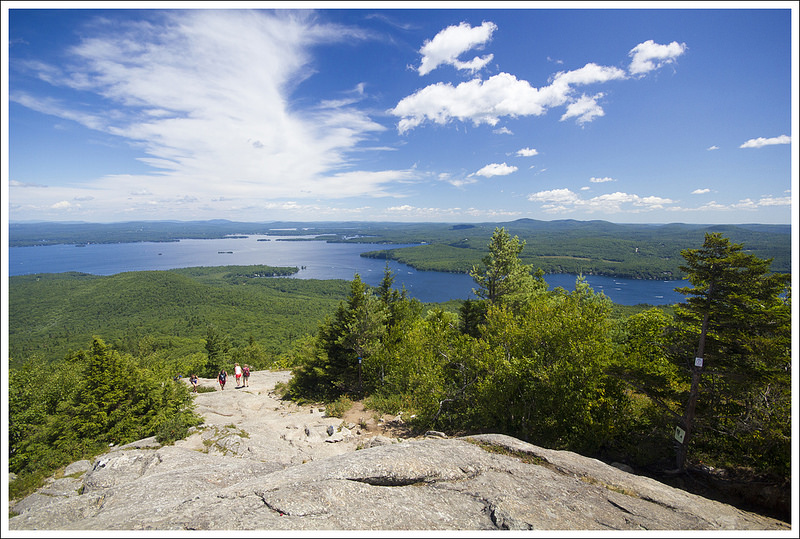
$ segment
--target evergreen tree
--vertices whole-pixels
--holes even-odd
[[[306,358],[306,362],[296,370],[290,388],[294,395],[314,395],[334,398],[345,393],[363,391],[363,362],[379,350],[386,331],[387,310],[384,304],[356,274],[351,284],[350,292],[346,300],[340,303],[333,317],[326,320],[320,327],[313,355]]]
[[[216,378],[219,372],[226,363],[227,355],[230,352],[231,346],[229,338],[225,335],[219,332],[215,326],[209,325],[207,329],[205,341],[205,347],[208,357],[204,371],[204,377],[211,378]]]
[[[544,290],[548,287],[543,279],[541,269],[535,279],[531,272],[532,266],[522,264],[519,256],[525,245],[526,241],[520,241],[516,235],[512,239],[509,233],[503,228],[496,228],[489,243],[489,254],[482,258],[483,269],[475,265],[469,273],[480,288],[472,290],[474,294],[480,298],[487,300],[491,304],[508,304],[515,307],[525,302],[530,295]]]
[[[697,347],[693,356],[683,358],[683,364],[691,372],[691,385],[685,410],[679,425],[684,433],[682,443],[678,443],[677,466],[681,470],[685,465],[689,444],[692,440],[696,413],[705,428],[725,437],[727,444],[738,446],[743,439],[751,441],[749,446],[740,447],[742,451],[757,452],[763,448],[753,447],[752,442],[757,441],[776,463],[787,458],[789,436],[787,415],[790,383],[791,319],[788,291],[789,275],[768,273],[771,262],[744,252],[742,244],[732,244],[719,233],[707,233],[702,248],[681,251],[687,263],[681,267],[694,287],[677,288],[689,298],[675,309],[678,319],[688,327]],[[705,399],[701,406],[699,399],[702,395]],[[781,418],[786,420],[781,429]]]

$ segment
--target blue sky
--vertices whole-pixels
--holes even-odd
[[[614,9],[588,9],[604,3],[504,3],[505,9],[451,9],[456,4],[365,3],[157,3],[166,6],[203,6],[199,9],[141,9],[155,4],[3,2],[4,32],[3,195],[8,220],[76,220],[98,222],[159,219],[304,220],[356,220],[481,222],[519,219],[602,219],[614,222],[791,223],[797,191],[797,72],[796,2],[736,3],[737,9],[716,9],[720,3],[623,4]],[[95,9],[112,5],[140,9]]]

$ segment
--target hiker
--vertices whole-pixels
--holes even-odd
[[[246,363],[243,367],[243,375],[244,385],[245,387],[249,387],[250,368]]]
[[[223,369],[219,372],[218,376],[218,380],[221,390],[224,390],[224,386],[226,382],[227,376],[227,372]]]
[[[235,363],[235,371],[236,387],[237,389],[241,387],[241,379],[243,371],[239,363]]]
[[[193,392],[197,392],[198,382],[198,378],[196,374],[192,374],[190,377],[190,383],[192,384],[193,388]]]

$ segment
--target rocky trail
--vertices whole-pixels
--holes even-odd
[[[206,421],[184,439],[162,447],[153,438],[114,448],[92,460],[73,463],[33,494],[10,503],[9,530],[259,530],[285,536],[287,531],[316,530],[765,530],[791,531],[791,525],[680,490],[574,453],[544,449],[505,435],[491,434],[452,438],[433,432],[410,438],[398,417],[376,417],[357,404],[343,418],[327,417],[320,406],[301,406],[279,399],[273,391],[277,383],[289,381],[289,371],[256,371],[250,376],[249,387],[237,389],[231,377],[224,391],[200,392],[195,395],[196,410]],[[200,386],[219,388],[215,380],[200,378]]]

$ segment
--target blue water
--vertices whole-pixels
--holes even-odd
[[[85,246],[63,245],[9,248],[9,276],[42,273],[82,272],[98,275],[109,275],[129,271],[160,270],[199,266],[245,265],[295,266],[302,269],[291,278],[310,279],[337,279],[352,280],[356,272],[368,285],[377,286],[382,281],[386,261],[361,257],[360,253],[388,248],[384,245],[331,243],[320,241],[277,241],[288,237],[251,235],[245,238],[229,238],[156,243],[149,242],[106,244],[89,244]],[[389,266],[395,276],[394,285],[398,290],[404,286],[410,296],[425,302],[440,302],[456,299],[475,298],[472,290],[476,283],[468,275],[431,271],[418,271],[406,265],[389,260]],[[617,304],[628,305],[646,303],[654,305],[677,303],[685,297],[673,290],[677,286],[685,286],[685,281],[656,281],[587,276],[586,280],[596,292],[602,292]],[[561,287],[567,290],[574,290],[576,276],[571,274],[545,275],[550,288]],[[396,249],[405,245],[391,245]]]

